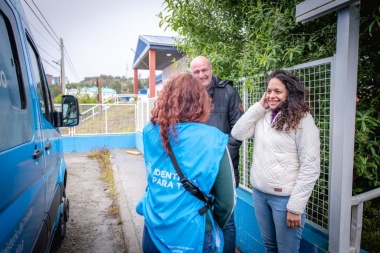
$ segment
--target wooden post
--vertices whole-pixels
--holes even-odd
[[[134,68],[134,80],[133,78],[134,86],[134,94],[137,95],[138,93],[138,69]]]

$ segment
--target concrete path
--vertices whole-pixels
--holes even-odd
[[[145,168],[144,163],[144,158],[142,154],[133,155],[126,151],[132,151],[139,153],[136,149],[131,150],[123,149],[119,150],[115,149],[111,151],[111,161],[113,164],[114,176],[116,185],[119,195],[120,216],[123,223],[123,229],[128,253],[142,253],[141,245],[144,222],[144,218],[136,213],[135,209],[138,202],[145,192],[146,185],[147,185]]]

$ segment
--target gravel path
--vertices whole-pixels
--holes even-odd
[[[58,253],[69,253],[73,252],[90,253],[110,253],[114,252],[120,253],[127,252],[124,240],[123,230],[119,217],[112,217],[107,212],[113,200],[108,197],[105,183],[100,178],[99,166],[97,160],[86,157],[87,153],[76,153],[65,155],[65,160],[67,165],[68,177],[66,192],[70,202],[70,213],[67,231],[67,235],[59,247],[52,247],[51,252]]]

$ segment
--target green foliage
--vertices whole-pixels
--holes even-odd
[[[380,202],[380,201],[372,201],[372,203],[365,203],[364,207],[365,211],[364,214],[363,227],[363,231],[365,232],[362,238],[361,245],[362,248],[367,251],[371,253],[379,252],[378,251],[379,247],[380,229],[379,231],[380,225],[380,211],[378,207]],[[370,233],[366,233],[366,231],[370,231]]]
[[[61,103],[62,99],[62,94],[59,94],[55,97],[54,102],[54,103],[59,104]]]
[[[364,192],[376,187],[380,187],[380,180],[379,176],[380,172],[380,141],[379,143],[380,135],[380,115],[378,106],[380,88],[377,88],[377,96],[371,99],[367,99],[362,102],[367,107],[362,109],[363,105],[359,106],[356,115],[355,151],[354,164],[355,171],[354,172],[354,192],[359,193]]]
[[[216,74],[223,78],[235,80],[241,77],[250,77],[278,68],[285,67],[332,55],[335,44],[335,32],[336,28],[335,15],[329,15],[316,21],[304,24],[295,22],[295,5],[302,1],[296,0],[270,1],[248,0],[222,1],[214,0],[164,0],[169,15],[165,16],[161,13],[161,25],[169,27],[183,37],[179,45],[188,56],[192,57],[198,55],[204,55],[210,58]],[[321,22],[328,25],[319,27]]]
[[[83,94],[85,95],[78,96],[78,95],[76,96],[78,99],[79,104],[94,104],[98,103],[97,98],[92,97],[88,94]]]
[[[61,95],[61,86],[57,84],[50,84],[49,87],[49,89],[51,93],[52,98],[56,98],[60,93]]]
[[[110,75],[101,75],[100,78],[103,87],[107,87],[115,90],[119,94],[134,94],[134,89],[133,78],[118,77],[114,77]],[[80,90],[84,87],[92,87],[96,86],[96,77],[86,77],[84,80],[78,83],[72,83],[66,86],[69,89],[74,88],[78,89],[78,93],[75,96],[77,97],[80,104],[94,104],[98,103],[97,98],[90,97],[88,94],[80,95]],[[54,103],[59,104],[62,98],[61,89],[60,85],[50,85],[49,88],[51,92],[52,98],[54,99]],[[149,78],[143,78],[139,75],[139,79],[138,88],[139,90],[144,89],[149,83]],[[135,100],[138,98],[136,96]]]
[[[368,1],[362,1],[361,14],[361,25],[360,30],[362,31],[360,35],[358,85],[357,95],[359,99],[357,106],[355,134],[355,145],[353,190],[355,194],[359,194],[380,186],[380,180],[379,176],[380,172],[380,99],[380,42],[380,5],[378,1]],[[380,214],[379,210],[380,202],[380,198],[365,203],[364,212],[362,244],[362,248],[370,252],[377,252],[380,246],[379,238],[380,234]]]
[[[116,94],[133,94],[134,90],[134,87],[133,78],[118,77],[114,77],[110,75],[101,75],[100,80],[102,87],[105,87],[113,89],[118,93]],[[97,77],[86,77],[84,80],[79,83],[75,84],[71,84],[67,87],[70,88],[78,88],[78,89],[82,87],[96,87],[97,83],[96,81]],[[144,89],[145,86],[149,84],[149,79],[147,78],[143,78],[139,75],[138,82],[138,89]]]

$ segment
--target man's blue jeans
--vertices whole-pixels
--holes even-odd
[[[156,247],[153,242],[150,236],[146,226],[144,224],[144,228],[142,242],[142,248],[144,253],[160,253],[160,252]],[[205,234],[203,248],[203,253],[213,253],[212,245],[213,243],[213,239],[212,232],[206,232]]]
[[[224,242],[223,253],[235,253],[236,235],[236,230],[234,218],[234,213],[233,211],[230,218],[228,221],[225,226],[222,230],[223,232]]]
[[[258,224],[260,229],[263,242],[264,242],[266,253],[298,253],[299,251],[300,243],[302,232],[305,222],[305,212],[301,215],[302,225],[300,228],[291,228],[287,227],[287,209],[286,207],[289,200],[289,196],[278,196],[265,193],[255,189],[253,189],[253,203]]]

